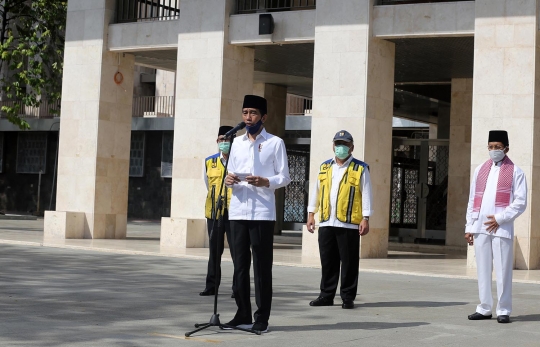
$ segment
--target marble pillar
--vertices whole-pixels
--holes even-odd
[[[266,98],[268,103],[268,115],[267,120],[265,123],[265,130],[272,134],[283,138],[285,134],[285,126],[287,107],[287,87],[263,83],[254,83],[253,94]],[[276,221],[274,233],[279,236],[283,229],[284,206],[285,192],[285,188],[280,188],[275,191],[276,201]]]
[[[360,258],[378,258],[387,256],[390,200],[392,142],[392,120],[393,110],[395,49],[393,43],[372,37],[370,28],[373,3],[369,0],[346,0],[340,1],[324,0],[317,2],[317,21],[315,31],[315,44],[311,154],[310,159],[310,183],[311,189],[316,181],[320,163],[333,156],[332,139],[336,132],[342,129],[349,130],[355,139],[355,147],[353,155],[369,164],[374,194],[374,214],[370,220],[370,234],[360,239]],[[319,254],[315,247],[317,235],[312,235],[304,231],[303,255]]]
[[[204,236],[206,232],[204,210],[206,191],[203,179],[203,162],[206,157],[217,152],[216,138],[219,125],[235,125],[242,121],[241,111],[244,94],[253,94],[254,49],[234,46],[228,44],[229,17],[234,8],[235,0],[182,0],[180,13],[178,43],[178,57],[176,79],[175,131],[174,136],[171,217],[162,219],[161,248],[181,249],[187,247],[203,247]]]
[[[515,268],[520,269],[540,269],[540,214],[535,212],[540,205],[540,147],[538,135],[540,128],[540,47],[538,37],[538,0],[476,0],[475,5],[476,17],[475,21],[474,78],[471,147],[471,174],[478,165],[489,159],[486,147],[489,129],[503,129],[508,131],[510,144],[509,157],[524,170],[528,181],[528,209],[515,221]],[[469,251],[469,263],[475,257],[470,246]]]
[[[70,0],[68,6],[61,112],[58,170],[58,181],[56,211],[46,211],[45,216],[45,239],[83,238],[126,238],[130,143],[133,89],[134,59],[132,55],[107,52],[108,27],[114,16],[115,0],[100,1]],[[118,81],[121,74],[123,80],[115,84],[115,74]]]
[[[264,128],[270,133],[283,138],[285,134],[286,107],[287,105],[287,87],[263,83],[254,83],[253,94],[266,98],[268,103],[268,117]]]
[[[473,79],[452,79],[451,100],[449,155],[447,207],[446,236],[446,245],[451,246],[460,247],[464,249],[467,245],[464,239],[464,234],[466,210],[469,194],[470,177],[471,143],[472,105],[473,87]]]

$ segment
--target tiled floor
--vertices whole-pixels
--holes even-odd
[[[38,245],[118,253],[123,254],[139,254],[170,257],[183,257],[204,259],[208,258],[208,248],[195,248],[173,252],[161,251],[159,243],[159,223],[142,221],[131,221],[128,226],[128,238],[123,240],[67,240],[57,243],[43,242],[43,219],[35,221],[22,221],[0,220],[0,243]],[[428,253],[390,251],[387,259],[360,259],[360,271],[407,274],[411,275],[456,278],[476,278],[476,270],[466,268],[466,257],[461,255],[451,255]],[[286,236],[276,237],[274,248],[274,265],[319,268],[320,263],[318,258],[307,258],[301,256],[301,237],[296,236]],[[514,282],[540,283],[540,270],[514,270]],[[230,255],[226,250],[223,257],[223,261],[231,261]]]

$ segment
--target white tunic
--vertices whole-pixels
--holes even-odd
[[[514,220],[525,211],[527,204],[527,187],[525,174],[518,166],[514,165],[513,181],[510,199],[510,205],[505,208],[495,206],[495,202],[497,186],[501,162],[497,164],[493,164],[487,180],[478,219],[474,219],[472,216],[476,184],[478,174],[482,165],[476,168],[471,186],[466,218],[467,220],[465,232],[470,233],[490,234],[486,229],[484,223],[488,221],[487,216],[493,215],[499,226],[495,233],[496,236],[513,239],[514,233]]]

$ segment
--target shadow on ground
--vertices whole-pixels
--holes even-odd
[[[426,322],[414,322],[398,323],[376,322],[338,322],[340,323],[330,324],[307,325],[287,326],[279,326],[271,325],[271,331],[293,331],[334,330],[380,330],[402,328],[416,327],[431,324]]]

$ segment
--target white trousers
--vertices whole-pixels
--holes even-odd
[[[513,240],[492,235],[480,234],[474,234],[474,243],[477,266],[478,282],[480,303],[477,307],[476,312],[485,315],[492,314],[493,299],[492,296],[492,278],[493,264],[495,267],[497,288],[498,304],[496,310],[496,315],[510,315],[512,308],[512,281],[513,259]]]

